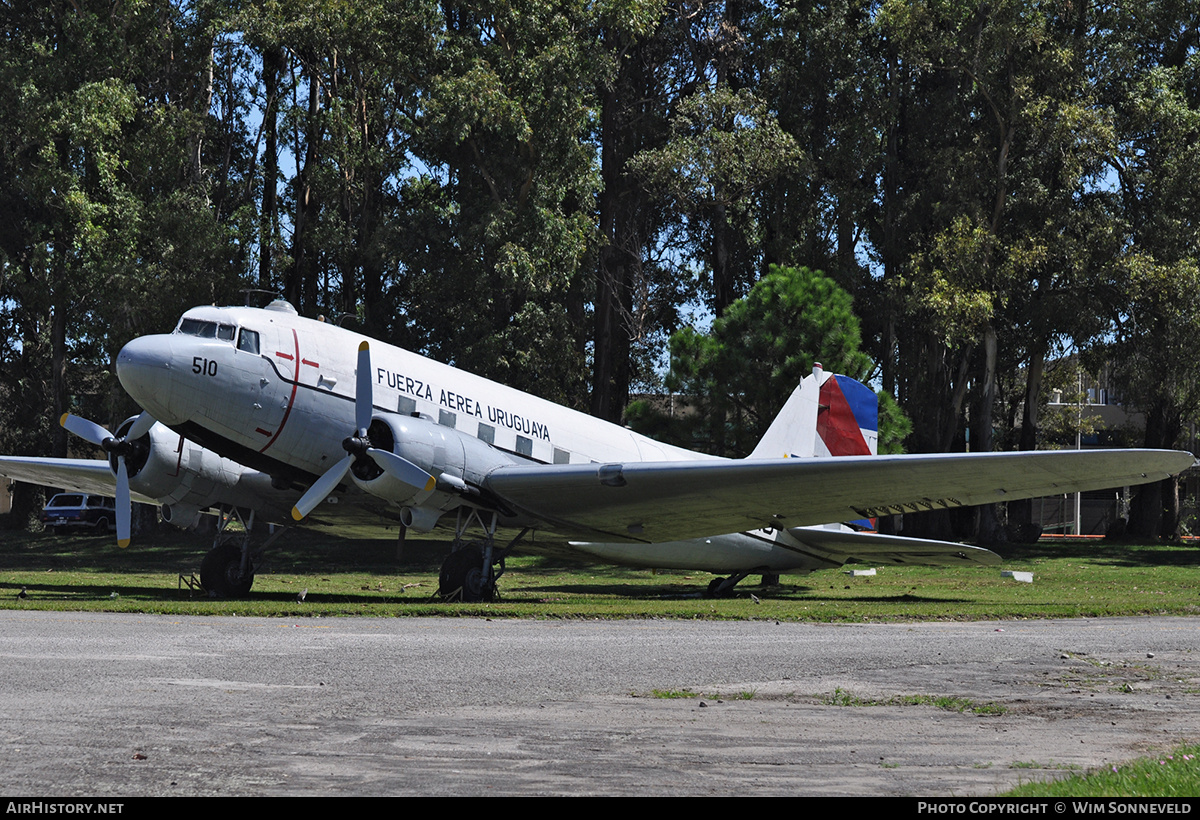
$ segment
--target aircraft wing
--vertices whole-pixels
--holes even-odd
[[[1152,450],[1094,450],[754,460],[721,460],[501,467],[488,474],[483,488],[514,507],[564,534],[603,534],[607,539],[656,543],[764,528],[790,528],[907,512],[1000,502],[1047,495],[1140,484],[1167,478],[1189,467],[1195,458],[1188,452]]]
[[[116,479],[106,459],[59,459],[39,457],[19,457],[1,456],[0,461],[0,475],[14,480],[79,492],[108,496],[115,496]],[[135,494],[133,500],[145,503],[156,503],[152,500]]]

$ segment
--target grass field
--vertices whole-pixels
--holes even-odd
[[[713,575],[704,572],[656,571],[576,563],[566,558],[512,557],[500,582],[501,600],[488,604],[449,604],[433,601],[439,566],[449,547],[447,541],[409,539],[398,556],[394,531],[337,532],[307,529],[286,533],[256,559],[257,574],[253,594],[247,600],[212,600],[191,592],[179,579],[195,574],[212,537],[172,531],[137,538],[129,549],[117,550],[111,538],[0,532],[0,607],[276,616],[319,615],[467,615],[483,613],[493,617],[600,618],[643,617],[841,621],[963,620],[1200,613],[1200,549],[1195,545],[1122,545],[1097,541],[1045,541],[1033,546],[1002,549],[1005,569],[1033,572],[1033,584],[1002,578],[999,569],[954,569],[879,566],[877,576],[853,577],[834,569],[805,576],[783,576],[781,586],[761,588],[755,575],[745,580],[732,599],[711,600],[702,595]],[[297,603],[298,592],[307,589],[306,601]],[[28,598],[14,597],[23,586]]]
[[[762,589],[756,576],[746,579],[731,599],[709,599],[703,596],[712,575],[698,572],[635,570],[534,556],[512,558],[500,582],[501,600],[490,604],[448,604],[434,601],[440,564],[450,546],[446,540],[409,539],[398,556],[394,531],[337,532],[311,528],[287,533],[256,558],[257,576],[253,593],[247,600],[212,600],[191,592],[179,579],[196,573],[212,537],[173,531],[139,537],[129,549],[117,550],[112,538],[0,532],[0,608],[143,612],[203,615],[255,615],[271,617],[367,615],[389,617],[422,615],[557,618],[689,618],[883,622],[939,619],[956,620],[1200,614],[1200,550],[1197,545],[1130,545],[1091,540],[1046,540],[1035,545],[1002,549],[1003,569],[1033,572],[1033,584],[1002,578],[1000,569],[879,568],[876,576],[852,577],[840,571],[823,571],[807,576],[784,576],[782,585]],[[1196,795],[1199,748],[1186,746],[1175,753],[1046,784],[1031,783],[1012,793],[1017,796]],[[304,603],[296,601],[300,590],[308,590]],[[15,597],[24,586],[28,598]]]

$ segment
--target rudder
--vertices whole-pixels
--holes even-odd
[[[878,436],[878,406],[876,394],[867,386],[847,376],[825,372],[818,363],[812,373],[801,381],[748,458],[752,459],[872,455],[877,454]]]

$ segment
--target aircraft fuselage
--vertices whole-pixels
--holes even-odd
[[[373,409],[401,424],[412,418],[455,431],[461,436],[429,444],[430,458],[445,460],[436,465],[456,478],[470,480],[462,465],[470,456],[457,453],[464,438],[475,439],[494,451],[499,463],[585,464],[592,462],[698,460],[712,457],[660,443],[621,427],[333,325],[301,317],[281,302],[268,309],[198,306],[185,313],[173,333],[136,338],[124,347],[117,358],[117,374],[128,393],[159,421],[210,450],[272,476],[278,482],[307,486],[344,455],[342,440],[354,433],[355,352],[362,341],[370,341],[372,360]]]

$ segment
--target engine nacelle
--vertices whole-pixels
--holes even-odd
[[[416,417],[377,413],[367,431],[373,447],[390,451],[425,470],[437,480],[438,487],[431,493],[402,484],[379,469],[367,459],[359,459],[353,471],[357,483],[367,491],[403,506],[402,516],[413,519],[412,529],[428,532],[451,503],[482,483],[485,476],[496,467],[525,463],[523,460],[455,429]]]
[[[198,521],[202,511],[198,506],[191,504],[177,503],[179,504],[162,504],[160,511],[163,521],[183,529],[194,527]]]
[[[401,522],[407,529],[417,533],[428,533],[434,529],[443,514],[442,510],[418,506],[409,506],[402,509],[400,515]]]
[[[164,519],[178,526],[191,526],[202,511],[217,503],[236,503],[237,497],[234,490],[242,471],[241,466],[189,441],[157,422],[145,436],[135,441],[132,452],[125,458],[132,491],[156,500],[163,506]],[[117,435],[123,435],[136,419],[130,418],[119,427]],[[116,459],[114,455],[110,460],[110,466],[116,473]]]

